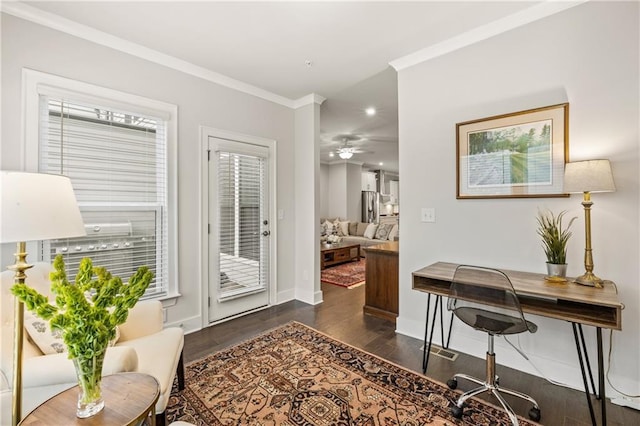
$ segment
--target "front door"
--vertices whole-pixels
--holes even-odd
[[[270,148],[266,146],[209,136],[208,141],[209,232],[208,237],[209,251],[209,322],[216,322],[264,307],[269,305],[270,279],[269,267],[270,259],[270,229],[271,219],[269,215],[269,166]]]

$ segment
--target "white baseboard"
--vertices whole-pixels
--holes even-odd
[[[188,334],[202,329],[202,320],[201,316],[196,316],[184,319],[174,322],[165,324],[165,327],[179,327],[183,329],[185,334]]]
[[[275,304],[277,305],[290,301],[295,300],[295,289],[289,289],[291,290],[282,291],[278,292],[276,296],[276,300]]]
[[[622,397],[616,398],[611,399],[611,402],[614,404],[631,408],[640,411],[640,398],[634,398],[623,396]]]

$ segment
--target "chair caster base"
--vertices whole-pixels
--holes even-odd
[[[458,419],[462,418],[464,410],[463,408],[456,406],[458,405],[453,405],[450,409],[451,413],[454,417]]]
[[[541,413],[539,408],[535,407],[534,407],[530,409],[528,413],[529,418],[534,421],[539,422],[541,418]]]
[[[457,388],[457,380],[454,378],[450,379],[449,379],[446,383],[449,388],[453,390]]]

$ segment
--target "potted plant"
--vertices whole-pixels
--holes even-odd
[[[567,244],[572,234],[569,230],[576,217],[571,218],[567,226],[563,227],[563,219],[567,211],[560,212],[556,217],[552,211],[540,212],[539,210],[537,218],[538,227],[537,232],[542,239],[543,247],[547,260],[547,269],[549,277],[557,277],[562,278],[566,277],[566,258]]]
[[[24,303],[25,307],[44,320],[48,321],[51,329],[60,331],[68,352],[68,357],[73,360],[80,389],[76,414],[80,418],[90,417],[101,411],[104,406],[100,386],[104,357],[109,343],[116,335],[116,326],[126,321],[129,309],[133,307],[144,293],[153,278],[153,274],[146,266],[139,268],[126,284],[118,277],[113,277],[104,267],[93,267],[91,259],[85,258],[81,261],[75,283],[70,283],[67,279],[63,257],[58,254],[53,263],[54,271],[50,273],[51,288],[55,296],[55,305],[49,303],[48,298],[25,284],[15,284],[10,291]]]

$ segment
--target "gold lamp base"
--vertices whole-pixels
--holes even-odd
[[[24,307],[22,302],[16,296],[14,307],[14,336],[13,359],[13,374],[12,397],[12,426],[16,426],[20,421],[21,417],[22,397],[22,362],[23,340],[23,325]],[[15,284],[24,284],[26,276],[25,271],[29,269],[33,266],[26,262],[27,255],[25,242],[17,242],[17,251],[15,254],[15,264],[7,268],[15,272]]]
[[[603,280],[598,277],[591,272],[586,272],[586,273],[578,277],[573,281],[578,284],[599,288],[603,288],[602,287]]]

